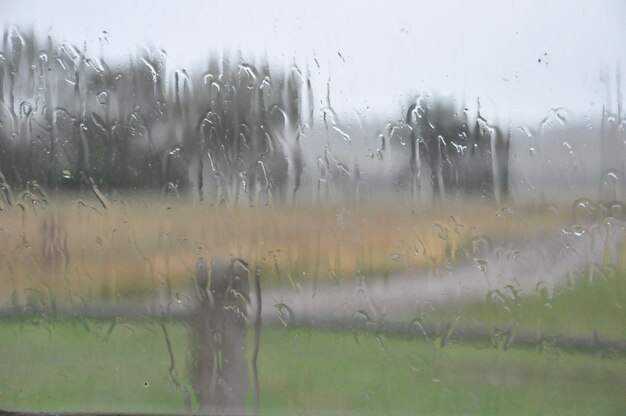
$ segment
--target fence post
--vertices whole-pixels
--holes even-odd
[[[198,398],[201,414],[245,414],[247,392],[249,381],[248,368],[245,355],[246,341],[245,327],[250,291],[248,277],[249,273],[247,263],[239,259],[228,261],[221,259],[211,260],[211,277],[209,285],[207,260],[200,258],[196,266],[196,283],[198,287],[199,304],[190,321],[192,341],[193,367],[193,383]]]

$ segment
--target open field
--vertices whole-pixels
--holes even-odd
[[[482,345],[450,344],[444,348],[422,341],[357,332],[325,332],[302,329],[267,329],[263,330],[259,362],[262,414],[489,414],[493,415],[558,414],[582,415],[593,414],[618,415],[626,411],[623,395],[626,384],[626,360],[597,355],[574,354],[547,348],[540,350],[512,348],[506,351]],[[0,323],[0,352],[4,358],[0,364],[0,408],[19,410],[183,413],[183,395],[170,380],[168,355],[159,324],[149,322],[120,324],[110,333],[108,323],[89,322],[89,331],[80,323],[67,322],[35,326],[7,321]],[[176,359],[175,376],[187,389],[185,355],[186,331],[181,324],[168,324]]]
[[[296,287],[301,283],[332,283],[349,278],[404,275],[458,264],[503,241],[524,240],[578,230],[571,208],[522,209],[475,203],[420,206],[406,203],[353,206],[327,204],[316,206],[289,205],[221,207],[148,200],[125,203],[111,199],[106,208],[85,200],[68,200],[0,213],[0,238],[2,304],[105,301],[125,297],[177,299],[177,292],[189,289],[197,257],[242,257],[260,266],[265,287]],[[622,355],[607,353],[573,353],[545,344],[529,347],[494,348],[489,341],[462,342],[453,337],[447,344],[359,330],[333,331],[296,328],[263,327],[259,360],[262,414],[288,414],[624,414],[623,393],[626,389],[626,363]],[[42,313],[25,320],[5,319],[0,322],[0,408],[18,410],[183,413],[183,390],[193,391],[188,378],[191,364],[188,327],[179,321],[166,321],[176,366],[172,369],[160,320],[119,318],[108,320],[77,318],[54,320]],[[437,305],[416,318],[424,321],[531,331],[624,339],[626,290],[624,273],[606,269],[552,290],[538,290],[533,295],[502,292],[465,303]],[[248,352],[252,349],[250,332]]]
[[[13,302],[23,302],[26,291],[36,291],[39,297],[71,300],[134,295],[170,295],[190,287],[196,260],[199,256],[214,257],[240,257],[260,266],[266,284],[329,281],[362,275],[367,277],[409,272],[452,263],[490,241],[508,238],[524,239],[533,234],[551,232],[558,233],[562,224],[571,221],[571,207],[530,209],[500,208],[481,202],[417,205],[400,201],[359,206],[334,205],[330,203],[320,205],[224,206],[196,205],[156,199],[107,200],[107,209],[95,201],[69,198],[47,204],[40,203],[0,213],[0,254],[4,262],[0,272],[0,287],[6,295],[0,302],[8,302],[7,296],[13,292]]]
[[[608,352],[574,353],[543,343],[530,347],[493,345],[488,341],[461,342],[454,335],[444,347],[438,337],[429,341],[360,330],[323,331],[306,328],[286,328],[264,327],[261,334],[259,362],[262,414],[488,414],[492,415],[561,414],[595,414],[618,415],[626,411],[623,394],[626,388],[626,361],[622,355]],[[188,330],[182,322],[166,322],[175,362],[173,372],[160,322],[148,319],[136,321],[118,318],[114,320],[75,319],[62,321],[38,319],[25,321],[5,320],[0,322],[0,408],[18,410],[183,413],[183,391],[174,385],[193,391],[188,378],[190,362]],[[609,271],[591,280],[581,280],[556,292],[548,299],[534,296],[518,298],[507,303],[486,301],[469,303],[460,312],[458,326],[477,323],[503,327],[515,325],[521,331],[555,331],[564,335],[591,335],[592,330],[623,340],[625,274]],[[442,307],[426,319],[454,319],[452,310]],[[252,334],[250,330],[248,353],[252,351]]]

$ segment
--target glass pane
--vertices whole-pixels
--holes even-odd
[[[0,413],[208,414],[624,414],[626,379],[626,200],[626,133],[621,64],[626,56],[625,7],[618,1],[504,4],[485,0],[474,2],[256,2],[94,2],[30,0],[0,4]]]

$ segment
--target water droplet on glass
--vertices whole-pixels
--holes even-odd
[[[108,93],[104,91],[97,94],[96,98],[99,104],[104,105],[106,105],[108,101]]]
[[[33,110],[32,104],[28,101],[23,101],[20,105],[20,109],[22,114],[28,117],[29,116],[30,116]]]
[[[181,304],[185,302],[186,297],[183,293],[179,292],[177,292],[175,296],[176,303]]]
[[[475,259],[474,261],[477,266],[481,271],[484,275],[486,273],[487,269],[488,263],[486,260],[482,259]]]

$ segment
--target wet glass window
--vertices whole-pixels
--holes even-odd
[[[466,414],[626,414],[626,118],[622,64],[626,64],[626,8],[621,1],[436,2],[418,1],[216,2],[27,0],[0,4],[0,415],[69,414],[177,415]]]

